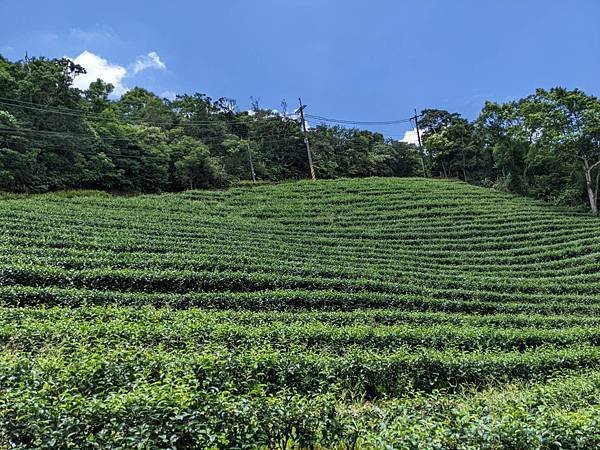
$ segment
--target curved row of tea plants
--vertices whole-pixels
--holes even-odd
[[[364,179],[293,183],[129,198],[53,194],[0,199],[0,442],[0,448],[592,448],[600,445],[600,374],[600,222],[593,217],[457,182],[415,179]]]

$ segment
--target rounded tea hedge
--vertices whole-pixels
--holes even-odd
[[[213,449],[228,448],[403,449],[600,448],[600,220],[587,215],[455,181],[375,178],[246,186],[226,190],[126,197],[51,194],[0,198],[0,448],[116,448]]]

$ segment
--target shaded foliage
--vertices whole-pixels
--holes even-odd
[[[203,187],[220,187],[236,181],[251,180],[250,158],[258,180],[277,181],[306,178],[309,172],[304,138],[298,118],[261,108],[258,99],[253,99],[253,111],[239,111],[234,100],[226,98],[213,99],[204,94],[178,95],[172,102],[137,86],[118,99],[111,99],[113,86],[98,79],[83,92],[72,87],[73,79],[86,70],[67,59],[36,58],[12,63],[0,56],[0,190],[20,192],[38,192],[71,188],[147,192],[173,191]],[[458,114],[438,109],[426,109],[421,112],[420,123],[423,133],[423,168],[420,153],[414,145],[385,138],[381,133],[319,124],[308,130],[317,177],[322,178],[381,176],[424,176],[455,178],[565,205],[578,206],[586,205],[597,214],[600,179],[600,100],[577,90],[554,88],[548,91],[541,89],[522,99],[501,104],[487,101],[479,116],[471,122]]]
[[[538,89],[535,93],[520,100],[502,104],[486,102],[478,118],[471,123],[458,114],[440,110],[424,110],[421,114],[421,125],[424,129],[424,143],[428,159],[428,171],[435,176],[456,177],[476,184],[493,185],[507,191],[539,198],[559,204],[575,206],[587,204],[594,214],[598,212],[598,187],[600,180],[600,100],[577,89],[571,91],[559,87],[548,90]]]
[[[309,174],[306,152],[298,119],[259,108],[257,100],[251,113],[238,111],[234,100],[226,98],[212,99],[204,94],[179,95],[171,102],[141,88],[134,88],[118,99],[111,99],[113,86],[98,79],[83,92],[72,87],[73,79],[86,70],[66,59],[50,60],[39,58],[14,63],[0,57],[0,189],[18,192],[37,192],[73,188],[147,192],[174,191],[191,188],[221,187],[231,182],[251,179],[250,156],[258,179],[275,181],[304,178]],[[320,126],[309,131],[319,178],[379,175],[416,175],[416,147],[383,139],[382,135],[366,131]]]

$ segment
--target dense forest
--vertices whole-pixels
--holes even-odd
[[[204,94],[179,95],[173,100],[162,98],[142,88],[133,88],[117,99],[110,98],[113,87],[99,79],[84,91],[72,87],[73,80],[86,69],[67,59],[28,58],[22,61],[12,62],[0,56],[0,190],[16,192],[39,192],[75,188],[108,190],[114,192],[157,192],[222,186],[252,178],[251,160],[257,180],[274,181],[305,178],[309,172],[303,133],[297,115],[263,109],[256,100],[251,111],[240,111],[233,99],[223,98],[214,100]],[[423,136],[422,148],[370,131],[315,123],[307,132],[317,176],[321,178],[377,176],[417,176],[459,178],[470,183],[494,187],[511,192],[543,199],[557,204],[586,207],[597,213],[600,176],[600,100],[579,90],[540,89],[525,98],[501,104],[488,101],[475,121],[468,121],[459,114],[437,109],[424,109],[418,117]]]
[[[113,86],[98,79],[84,92],[72,87],[73,79],[85,69],[66,59],[50,60],[40,58],[14,63],[0,59],[0,189],[23,192],[38,192],[69,188],[89,188],[122,191],[152,192],[223,186],[231,182],[251,179],[250,156],[258,180],[272,181],[305,178],[309,172],[304,140],[297,116],[272,113],[254,102],[252,111],[239,112],[234,100],[222,98],[215,101],[204,94],[180,95],[171,102],[141,88],[134,88],[116,100],[109,99]],[[340,127],[317,126],[308,132],[319,178],[376,176],[402,176],[414,174],[419,163],[416,148],[408,144],[390,140],[377,133]]]

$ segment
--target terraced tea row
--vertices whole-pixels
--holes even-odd
[[[0,199],[0,447],[41,447],[51,439],[60,448],[126,447],[127,437],[142,434],[152,448],[408,448],[596,447],[600,438],[595,426],[600,417],[600,221],[589,216],[457,182],[413,179],[371,179],[307,182],[127,198],[54,194]]]
[[[34,306],[39,305],[81,307],[92,305],[151,305],[178,309],[194,307],[258,311],[271,310],[300,310],[304,309],[351,310],[362,308],[387,308],[392,307],[407,311],[438,311],[489,314],[502,312],[507,313],[582,314],[596,315],[600,310],[600,305],[590,301],[588,297],[570,295],[554,296],[552,302],[544,295],[522,295],[491,292],[457,290],[453,291],[437,291],[439,297],[435,298],[416,295],[396,295],[369,292],[343,293],[332,291],[278,290],[247,292],[208,292],[187,294],[122,292],[87,289],[57,288],[53,287],[43,288],[24,286],[0,287],[0,294],[5,305],[20,306]]]
[[[10,309],[2,311],[0,322],[0,348],[35,353],[50,351],[50,347],[56,347],[56,352],[81,348],[87,345],[100,348],[128,347],[199,350],[208,347],[223,347],[230,352],[245,351],[249,349],[315,349],[330,354],[344,354],[351,350],[369,350],[385,353],[414,349],[492,350],[523,351],[539,347],[565,348],[600,345],[600,319],[575,317],[554,318],[555,325],[539,316],[535,319],[523,318],[514,322],[489,316],[401,313],[395,310],[374,310],[362,314],[338,312],[325,315],[318,313],[295,314],[279,313],[261,314],[183,311],[158,312],[150,308],[137,311],[125,308],[113,309],[107,312],[99,308],[87,308],[84,313],[73,314],[69,309],[40,310],[30,309],[17,313]]]
[[[225,391],[200,389],[194,379],[166,380],[152,384],[140,384],[102,399],[71,391],[57,393],[51,380],[42,388],[31,390],[28,386],[15,389],[0,399],[5,427],[0,435],[7,442],[23,443],[30,447],[54,446],[60,448],[127,447],[134,437],[159,448],[287,448],[291,447],[366,448],[463,448],[594,448],[600,445],[598,402],[600,390],[600,374],[596,371],[586,371],[579,374],[570,374],[547,382],[530,385],[512,384],[473,395],[418,395],[391,401],[341,403],[333,394],[306,396],[289,393],[283,396],[268,396],[259,390],[243,396]],[[45,427],[33,428],[27,424],[46,423],[52,417],[61,417],[60,428]]]

